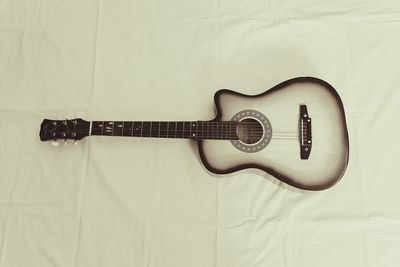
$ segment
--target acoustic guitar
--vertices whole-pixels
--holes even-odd
[[[225,89],[217,91],[214,96],[216,115],[213,120],[183,121],[87,121],[81,119],[61,120],[52,120],[44,119],[40,128],[40,140],[44,141],[64,139],[79,140],[87,136],[110,136],[190,139],[197,143],[201,161],[208,171],[217,174],[226,174],[249,168],[259,169],[294,187],[309,190],[322,190],[330,187],[339,181],[347,167],[349,152],[349,141],[343,104],[336,90],[328,83],[320,79],[312,77],[299,77],[285,81],[262,93],[255,95],[247,95]]]

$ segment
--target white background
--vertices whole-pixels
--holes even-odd
[[[399,127],[400,105],[400,2],[395,0],[375,1],[348,0],[328,1],[304,0],[290,1],[188,0],[150,1],[104,0],[0,0],[0,267],[49,266],[134,266],[169,267],[348,266],[398,266],[400,261]],[[338,184],[326,191],[308,192],[288,188],[272,182],[273,178],[244,172],[219,178],[208,173],[201,165],[195,144],[185,140],[90,137],[74,145],[55,147],[39,141],[39,126],[43,118],[56,119],[81,117],[87,120],[204,120],[213,118],[213,93],[220,88],[228,88],[248,94],[261,93],[280,82],[298,76],[315,76],[330,82],[341,95],[345,107],[350,141],[350,160],[346,174]]]

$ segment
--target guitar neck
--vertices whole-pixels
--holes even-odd
[[[89,135],[114,136],[141,137],[164,138],[174,138],[193,139],[197,140],[202,139],[233,140],[237,140],[238,138],[236,131],[237,122],[227,121],[92,121],[90,124]]]

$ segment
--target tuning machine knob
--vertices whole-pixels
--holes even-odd
[[[50,145],[55,146],[59,146],[59,143],[56,141],[54,141],[50,143],[52,144]]]

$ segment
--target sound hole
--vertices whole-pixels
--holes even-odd
[[[263,134],[263,128],[260,122],[254,119],[250,118],[248,118],[241,120],[238,124],[236,130],[239,140],[246,144],[254,144],[258,142],[262,138]]]

